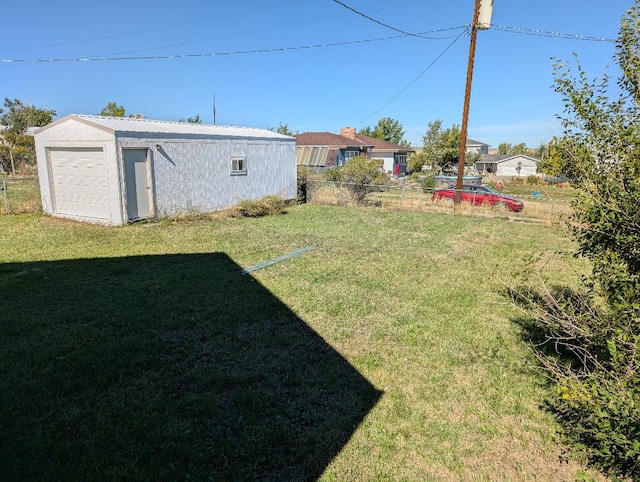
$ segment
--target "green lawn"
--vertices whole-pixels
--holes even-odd
[[[15,214],[41,211],[41,205],[39,184],[37,178],[33,177],[27,177],[23,178],[19,177],[0,177],[0,213],[7,214]]]
[[[566,254],[572,243],[560,228],[500,219],[308,205],[291,207],[286,215],[252,219],[163,222],[115,228],[79,224],[37,215],[0,216],[2,310],[0,317],[0,480],[408,480],[574,480],[585,473],[576,462],[561,462],[562,448],[556,444],[554,419],[541,408],[548,387],[532,368],[534,362],[517,321],[520,314],[501,295],[506,286],[516,284],[542,264],[549,279],[577,279],[583,266]],[[315,249],[248,275],[239,270],[311,244]]]

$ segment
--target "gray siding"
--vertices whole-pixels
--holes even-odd
[[[267,195],[278,194],[288,200],[296,197],[296,176],[295,139],[262,140],[256,139],[195,139],[118,137],[118,148],[137,147],[150,148],[156,208],[159,215],[172,215],[192,210],[205,212],[227,208],[244,199],[258,199]],[[245,156],[247,175],[231,175],[230,170],[230,160],[231,156]]]

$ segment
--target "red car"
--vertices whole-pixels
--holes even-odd
[[[507,209],[514,212],[519,212],[523,209],[524,205],[522,201],[495,191],[487,186],[482,185],[464,184],[461,191],[461,201],[469,203],[473,205],[481,205],[486,204]],[[432,200],[441,200],[449,204],[455,202],[456,194],[455,186],[451,186],[443,189],[434,189]]]

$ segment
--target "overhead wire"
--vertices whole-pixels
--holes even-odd
[[[616,43],[616,39],[576,34],[572,34],[559,32],[554,32],[535,29],[531,29],[519,27],[505,26],[492,24],[491,27],[496,30],[504,31],[514,33],[528,35],[575,40]]]
[[[447,40],[455,36],[439,37],[426,36],[430,34],[460,29],[468,29],[469,25],[446,28],[416,33],[406,31],[380,21],[346,4],[340,0],[331,0],[336,4],[374,23],[401,34],[393,37],[386,37],[290,47],[256,49],[222,52],[156,55],[150,56],[117,56],[124,54],[175,47],[180,47],[213,40],[278,28],[284,28],[293,25],[300,25],[300,21],[287,24],[259,29],[248,32],[239,32],[229,35],[196,40],[107,54],[80,57],[4,59],[0,58],[0,63],[50,63],[100,61],[162,60],[167,59],[209,57],[225,55],[238,55],[321,48],[374,42],[407,36],[431,40]],[[235,15],[243,14],[292,3],[298,0],[286,0],[240,11],[165,25],[150,27],[133,31],[88,39],[79,40],[46,45],[40,47],[47,47],[114,38],[187,25]],[[512,33],[568,39],[579,40],[609,42],[616,41],[608,38],[531,29],[499,25],[491,25],[494,29]],[[334,15],[329,15],[307,20],[305,23],[314,22]],[[18,49],[0,50],[2,52],[20,50],[26,50],[39,47],[26,47]],[[453,43],[460,37],[456,35]]]
[[[122,32],[106,34],[102,36],[71,40],[60,42],[5,49],[0,49],[0,53],[21,51],[50,48],[85,43],[96,42],[106,40],[110,40],[187,26],[203,23],[235,16],[244,15],[298,2],[301,0],[284,0],[282,1],[268,4],[242,10],[162,25],[156,25],[144,28]],[[295,25],[299,25],[334,18],[341,15],[332,14],[313,18],[303,22],[294,22],[283,25],[268,27],[248,32],[236,32],[231,35],[194,41],[189,41],[163,46],[115,53],[110,55],[179,46],[195,43],[243,35]],[[422,0],[403,1],[401,5],[416,3]],[[386,6],[381,8],[388,8],[389,0],[380,0],[376,3],[384,3]]]
[[[495,29],[511,32],[532,35],[544,36],[569,39],[596,41],[615,42],[615,40],[599,37],[595,37],[580,35],[566,34],[562,33],[503,26],[492,25]],[[377,110],[357,123],[356,125],[360,125],[381,111],[390,104],[407,90],[446,53],[461,36],[464,32],[455,38],[453,42],[442,51],[441,54],[399,92]],[[408,36],[423,38],[428,38],[421,35],[408,32],[397,28],[382,22],[361,12],[339,0],[331,0],[334,2],[351,11],[357,15],[361,16],[372,22],[394,31],[396,31]],[[467,30],[471,27],[468,24]]]
[[[336,15],[327,15],[325,16],[312,18],[304,22],[294,22],[261,28],[248,31],[237,32],[221,36],[182,42],[160,46],[116,52],[112,53],[95,56],[98,57],[113,56],[168,48],[179,47],[216,40],[226,39],[240,36],[240,37],[261,32],[302,25],[333,17]],[[453,30],[457,30],[467,28],[464,26],[457,26],[429,31],[420,33],[441,33]],[[447,40],[455,37],[455,35],[441,37],[422,37],[434,40]],[[390,38],[399,38],[407,36],[403,34],[395,37],[387,37]]]
[[[294,3],[300,0],[285,0],[242,10],[194,19],[162,25],[157,25],[125,32],[114,33],[97,37],[78,39],[61,42],[32,46],[22,47],[7,49],[0,49],[0,52],[6,52],[21,51],[57,47],[76,44],[93,42],[105,40],[109,40],[148,33],[152,32],[193,25],[197,24],[230,17],[252,13],[283,5]]]
[[[377,24],[389,29],[403,34],[404,35],[420,38],[431,39],[433,40],[434,38],[427,37],[423,35],[409,32],[403,30],[392,26],[382,22],[359,11],[353,8],[339,0],[332,0],[333,2],[338,4],[347,9],[358,15],[363,17]]]
[[[0,63],[54,63],[77,62],[118,61],[149,60],[161,60],[187,58],[199,58],[232,55],[240,55],[266,53],[290,51],[333,47],[349,45],[354,45],[389,40],[403,38],[405,35],[397,35],[367,39],[361,39],[338,42],[287,47],[279,47],[260,49],[254,49],[220,52],[197,53],[185,54],[174,54],[143,56],[109,57],[85,57],[53,58],[11,59],[0,59]]]
[[[406,37],[414,37],[431,40],[438,40],[449,39],[454,37],[431,37],[424,34],[463,29],[441,53],[402,89],[378,109],[357,123],[358,126],[377,114],[403,94],[435,64],[457,41],[470,27],[470,25],[453,27],[425,32],[413,33],[392,26],[371,17],[351,7],[339,0],[331,0],[343,7],[368,20],[400,34],[400,35],[348,41],[290,47],[240,50],[236,51],[183,54],[175,54],[144,56],[98,56],[71,58],[0,59],[0,63],[50,63],[73,62],[117,61],[156,60],[198,58],[232,55],[241,55],[280,52],[342,46],[369,43]],[[496,30],[519,34],[586,41],[615,42],[615,40],[607,38],[523,28],[499,25],[491,25]],[[151,27],[127,33],[100,37],[95,39],[100,40],[147,32],[165,28],[187,25],[222,17],[216,16],[161,26]],[[203,39],[121,53],[126,53],[163,48],[182,46],[200,42],[209,41],[214,39]],[[246,10],[245,13],[275,6],[291,3],[296,0],[288,0]],[[81,42],[90,40],[79,40],[49,46],[53,46]],[[29,47],[13,50],[29,50]]]
[[[388,101],[378,109],[365,118],[359,121],[356,125],[360,125],[377,114],[403,94],[406,91],[421,77],[457,42],[457,40],[465,34],[466,30],[459,34],[438,56],[424,69],[412,80],[400,91],[395,95]]]
[[[450,39],[454,36],[442,37],[428,37],[423,34],[463,29],[467,29],[468,25],[440,29],[411,34],[406,32],[400,35],[320,44],[286,47],[203,53],[157,55],[149,56],[128,56],[124,57],[98,56],[50,58],[0,58],[0,63],[48,63],[71,62],[104,61],[156,60],[184,58],[211,57],[225,55],[238,55],[287,51],[332,47],[367,43],[402,38],[408,36],[436,40]],[[615,43],[615,39],[576,34],[538,30],[509,26],[491,25],[497,30],[518,34],[540,36],[582,41],[591,41]],[[162,48],[186,45],[201,41],[192,41],[155,48]],[[143,49],[135,51],[142,51],[150,49]],[[459,39],[459,35],[454,38]],[[122,53],[130,53],[131,51]]]

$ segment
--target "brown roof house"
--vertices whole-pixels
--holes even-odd
[[[296,157],[297,165],[315,168],[329,168],[344,165],[348,160],[361,154],[365,154],[372,158],[380,159],[383,165],[383,169],[395,175],[402,175],[406,174],[407,154],[415,151],[410,148],[387,142],[371,137],[357,134],[355,128],[349,127],[343,127],[338,135],[327,132],[310,132],[296,135]]]

